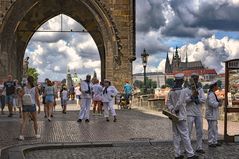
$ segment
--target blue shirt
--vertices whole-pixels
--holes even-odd
[[[124,92],[127,94],[131,94],[132,92],[132,86],[130,84],[126,83],[124,86]]]

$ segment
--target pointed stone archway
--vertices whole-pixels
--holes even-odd
[[[60,14],[64,14],[72,18],[81,24],[87,30],[94,40],[99,51],[101,62],[101,78],[107,78],[113,81],[118,88],[121,87],[125,79],[132,80],[132,62],[135,58],[135,34],[134,30],[135,20],[135,7],[134,0],[123,0],[118,2],[110,0],[50,0],[34,0],[28,1],[20,0],[16,0],[9,8],[4,17],[3,22],[0,26],[0,66],[3,68],[0,72],[0,78],[4,78],[8,73],[12,73],[16,78],[20,79],[22,75],[22,67],[25,50],[31,37],[40,26],[51,18]]]

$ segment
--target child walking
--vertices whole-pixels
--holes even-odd
[[[62,98],[63,102],[62,100],[63,109],[62,113],[65,114],[66,114],[66,110],[68,98],[69,95],[67,90],[66,87],[63,87],[62,96]]]

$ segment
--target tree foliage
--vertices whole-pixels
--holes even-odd
[[[152,89],[157,88],[157,82],[152,80],[153,79],[149,79],[147,76],[146,78],[146,87],[148,90]],[[144,88],[144,82],[139,80],[137,80],[134,82],[134,86],[141,89],[142,91]]]
[[[170,87],[171,89],[174,85],[174,79],[172,78],[168,78],[166,81],[166,85]]]
[[[34,78],[34,80],[37,84],[39,74],[36,69],[37,68],[31,68],[29,67],[27,71],[27,75],[29,76],[33,76]]]

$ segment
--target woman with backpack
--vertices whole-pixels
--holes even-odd
[[[25,128],[27,120],[29,116],[29,113],[32,117],[32,119],[34,123],[34,127],[35,135],[36,138],[40,138],[40,136],[38,133],[37,114],[36,112],[37,110],[36,106],[38,106],[38,115],[40,112],[40,104],[38,91],[37,87],[34,86],[34,78],[31,76],[30,75],[27,79],[27,84],[24,89],[25,90],[19,90],[18,93],[19,95],[22,99],[22,120],[20,128],[20,133],[19,140],[24,140],[23,132]]]

